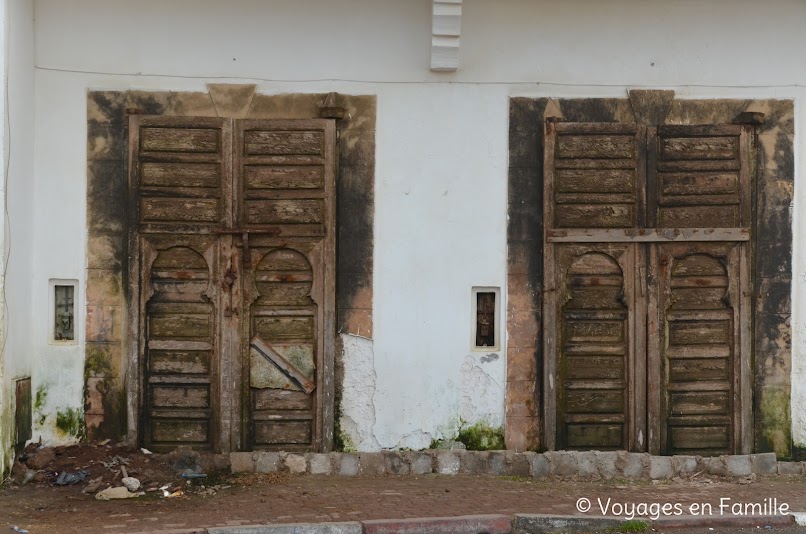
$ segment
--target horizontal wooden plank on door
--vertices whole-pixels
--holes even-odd
[[[750,230],[746,228],[675,228],[653,229],[614,229],[587,228],[583,229],[558,229],[546,230],[547,241],[551,243],[581,243],[624,242],[631,243],[635,242],[644,243],[682,241],[705,242],[750,241]]]

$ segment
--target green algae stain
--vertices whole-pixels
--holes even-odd
[[[82,437],[83,433],[83,416],[81,410],[74,408],[68,408],[62,411],[58,411],[56,415],[56,427],[65,434],[78,437]]]
[[[769,387],[761,390],[759,428],[759,452],[775,452],[779,459],[790,459],[792,454],[791,416],[790,411],[790,392],[788,387]]]
[[[456,439],[464,444],[468,450],[475,450],[479,451],[492,450],[501,450],[505,449],[503,427],[494,428],[484,422],[478,422],[469,427],[460,429]]]

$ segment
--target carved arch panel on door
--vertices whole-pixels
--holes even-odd
[[[634,268],[636,250],[632,244],[595,244],[565,245],[557,247],[555,320],[558,357],[556,375],[552,381],[557,387],[557,449],[625,449],[636,439],[631,430],[636,415],[631,400],[635,351]]]
[[[197,449],[210,450],[214,447],[214,430],[218,406],[216,377],[218,373],[219,353],[216,340],[218,323],[216,293],[211,283],[216,265],[217,245],[214,241],[188,237],[151,236],[141,240],[141,249],[144,311],[143,336],[144,387],[142,400],[143,440],[145,446],[156,451],[172,449],[179,445],[188,445]]]
[[[245,339],[248,346],[248,384],[246,397],[248,404],[248,442],[253,449],[307,450],[313,447],[317,437],[316,418],[317,374],[321,352],[317,336],[321,307],[313,297],[315,275],[313,266],[307,255],[313,251],[312,244],[299,243],[294,245],[255,250],[254,265],[246,282],[249,314],[249,332]]]
[[[650,344],[650,362],[659,369],[660,383],[656,387],[660,394],[660,414],[654,432],[658,433],[661,451],[665,454],[693,454],[708,455],[731,454],[741,446],[743,419],[734,415],[741,412],[742,402],[748,402],[740,393],[743,380],[749,380],[749,363],[739,356],[749,339],[746,296],[742,294],[743,277],[750,276],[741,266],[745,243],[656,244],[657,252],[652,255],[651,269],[657,280],[657,303],[651,303],[650,313],[657,316],[660,322],[657,336]]]

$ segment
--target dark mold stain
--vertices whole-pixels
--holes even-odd
[[[777,168],[777,174],[779,179],[794,182],[795,168],[795,164],[794,147],[791,139],[789,135],[782,131],[776,137],[774,160]]]
[[[787,314],[791,312],[791,279],[787,278],[783,279],[777,279],[761,278],[758,283],[758,288],[756,296],[756,313],[779,314]]]
[[[95,91],[88,93],[88,98],[95,107],[95,112],[97,115],[90,117],[89,124],[106,122],[117,128],[124,128],[126,119],[125,110],[126,93],[122,92],[113,92]]]
[[[629,99],[634,116],[637,123],[649,126],[655,126],[663,124],[665,119],[668,114],[675,95],[674,91],[664,90],[629,90]]]
[[[791,100],[766,100],[767,107],[764,111],[765,115],[765,122],[760,128],[760,132],[763,133],[778,128],[785,134],[794,134],[794,102]]]
[[[792,335],[789,314],[760,314],[756,316],[756,347],[758,352],[757,359],[762,359],[767,352],[773,352],[781,350],[791,351],[792,347]]]
[[[697,100],[675,99],[666,118],[666,124],[731,124],[739,114],[745,110],[750,104],[750,100],[717,99],[713,100]]]
[[[532,355],[536,382],[539,386],[543,382],[541,342],[542,336],[542,319],[540,293],[543,275],[543,157],[543,127],[545,110],[549,102],[547,98],[532,99],[528,98],[511,98],[510,102],[509,131],[508,214],[507,232],[508,252],[508,288],[509,293],[528,291],[532,310],[515,310],[510,302],[507,316],[516,312],[526,312],[537,327],[538,337]],[[533,415],[538,415],[540,411],[542,388],[536,387]],[[537,447],[540,441],[536,428],[529,434],[527,446],[531,448]],[[518,278],[524,276],[528,282],[523,288],[519,286]],[[512,339],[511,346],[518,345],[524,341]]]
[[[92,161],[88,162],[88,179],[87,192],[88,196],[105,197],[112,199],[124,199],[126,194],[126,186],[125,165],[122,160],[104,160],[102,161]]]
[[[623,113],[623,109],[619,108],[629,107],[629,102],[625,99],[597,99],[588,98],[584,99],[561,99],[559,102],[563,117],[563,121],[572,122],[618,122]]]

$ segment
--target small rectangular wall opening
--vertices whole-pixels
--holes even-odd
[[[48,321],[49,341],[54,344],[77,344],[76,319],[76,304],[75,300],[77,293],[76,289],[77,285],[77,280],[59,280],[51,279],[49,286],[50,313]]]
[[[473,320],[472,349],[482,351],[497,351],[500,347],[499,311],[500,307],[500,289],[495,287],[474,287],[472,291],[472,316]]]

